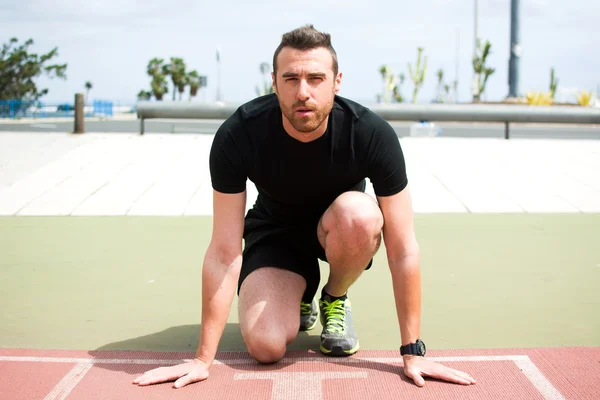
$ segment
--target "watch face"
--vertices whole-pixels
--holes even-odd
[[[423,341],[419,340],[418,339],[417,345],[418,343],[420,355],[423,356],[426,354],[426,347]]]

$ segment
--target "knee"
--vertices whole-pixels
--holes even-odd
[[[328,231],[337,230],[338,233],[350,238],[353,237],[360,239],[375,237],[380,235],[383,225],[383,215],[378,205],[374,199],[365,193],[359,192],[345,192],[336,199],[330,208],[331,214],[329,221],[324,221],[323,227]]]
[[[267,364],[277,362],[284,357],[286,350],[286,338],[282,335],[264,332],[260,334],[248,335],[244,339],[247,348],[250,355],[259,362]]]

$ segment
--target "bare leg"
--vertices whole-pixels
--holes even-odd
[[[251,356],[261,363],[271,363],[279,361],[285,354],[287,345],[295,339],[298,333],[300,321],[300,303],[306,287],[306,281],[299,275],[289,271],[271,267],[263,267],[249,274],[242,284],[239,296],[239,318],[242,337]]]
[[[369,195],[359,192],[346,192],[339,196],[325,212],[320,220],[317,230],[319,242],[324,249],[330,266],[330,277],[324,289],[328,294],[337,297],[343,296],[364,270],[380,246],[383,223],[383,216],[376,201]]]

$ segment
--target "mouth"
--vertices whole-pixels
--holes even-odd
[[[307,107],[300,107],[295,109],[295,113],[301,116],[304,116],[308,115],[313,112],[313,110]]]

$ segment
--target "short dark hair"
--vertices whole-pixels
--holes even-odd
[[[328,49],[332,56],[332,65],[335,79],[338,73],[338,64],[337,55],[331,43],[331,34],[317,31],[311,23],[310,25],[305,25],[282,35],[282,39],[273,56],[273,70],[276,75],[277,65],[276,59],[278,55],[284,47],[290,47],[299,50],[308,50],[322,47]]]

